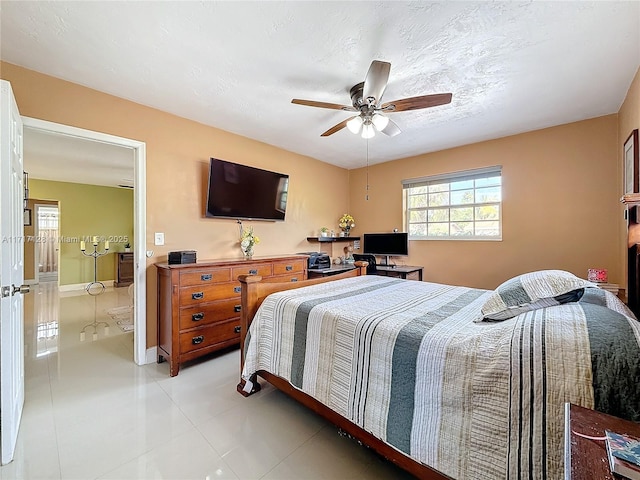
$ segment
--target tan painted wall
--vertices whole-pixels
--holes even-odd
[[[357,221],[355,236],[365,232],[403,230],[402,188],[400,180],[495,165],[503,166],[503,241],[460,241],[434,240],[412,241],[406,264],[424,265],[424,280],[491,289],[513,275],[537,269],[565,269],[585,278],[589,267],[608,268],[611,282],[621,282],[622,276],[619,253],[620,238],[619,219],[620,182],[617,165],[617,116],[612,115],[376,165],[369,168],[370,200],[365,201],[366,169],[351,170],[350,188],[351,192],[350,209]]]
[[[262,241],[256,250],[256,256],[316,250],[317,245],[307,243],[305,237],[315,235],[319,226],[335,224],[348,205],[348,171],[322,162],[135,103],[6,63],[0,63],[0,78],[10,81],[22,115],[147,142],[147,216],[146,249],[156,252],[147,262],[147,346],[156,345],[156,272],[153,263],[166,260],[167,251],[195,248],[199,259],[239,257],[238,227],[234,221],[203,218],[208,158],[214,157],[258,167],[277,170],[290,175],[290,187],[286,221],[278,223],[252,222]],[[161,248],[153,245],[154,232],[165,232],[166,245]]]
[[[640,68],[636,74],[631,84],[624,101],[618,113],[618,139],[620,163],[620,183],[620,190],[622,193],[622,172],[623,158],[622,147],[632,130],[640,128]]]
[[[636,74],[631,84],[626,97],[619,111],[618,118],[618,135],[619,169],[620,185],[619,189],[620,195],[624,192],[622,183],[624,167],[623,146],[628,137],[634,129],[640,129],[640,68]],[[630,225],[627,238],[627,227],[626,223],[622,223],[620,229],[623,240],[620,250],[621,260],[625,274],[625,283],[626,285],[627,261],[627,246],[636,243],[640,243],[640,225]],[[619,207],[622,213],[625,207],[621,203]]]
[[[97,280],[102,281],[115,280],[115,265],[114,252],[122,251],[127,240],[133,245],[133,192],[128,189],[64,182],[46,181],[30,178],[30,195],[40,199],[59,201],[59,213],[60,223],[59,227],[60,241],[58,242],[60,259],[59,274],[59,285],[65,285],[87,283],[94,280],[94,259],[81,254],[79,241],[84,237],[98,236],[110,241],[110,252],[97,259]],[[93,246],[87,243],[87,252],[93,252]],[[104,246],[101,240],[98,250],[103,252]]]

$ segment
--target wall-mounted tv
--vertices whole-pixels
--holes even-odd
[[[396,232],[392,233],[365,233],[363,236],[363,253],[367,254],[385,256],[387,265],[389,265],[389,256],[408,256],[408,233],[404,232]]]
[[[210,163],[206,210],[204,214],[208,217],[253,220],[282,221],[285,219],[289,180],[288,175],[230,162],[223,160],[211,158]]]

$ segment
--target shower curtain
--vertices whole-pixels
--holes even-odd
[[[37,242],[39,265],[39,274],[55,274],[58,270],[57,259],[58,225],[58,209],[54,207],[41,207],[38,208],[38,235]]]

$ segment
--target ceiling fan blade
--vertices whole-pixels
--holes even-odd
[[[380,110],[391,112],[396,112],[420,109],[432,107],[450,103],[452,99],[452,93],[446,93],[444,94],[436,94],[413,97],[387,102],[380,107]]]
[[[346,127],[348,121],[358,116],[354,116],[349,118],[345,120],[332,127],[328,130],[321,134],[321,136],[325,137],[333,134]]]
[[[380,132],[388,136],[392,137],[397,135],[402,132],[401,131],[397,125],[396,123],[391,120],[390,119],[387,125],[384,129],[380,130]]]
[[[364,82],[363,93],[363,99],[365,100],[372,96],[375,100],[375,104],[379,103],[386,88],[388,81],[391,65],[390,63],[381,61],[374,60],[371,64]]]
[[[356,109],[352,106],[343,105],[316,101],[299,99],[292,99],[291,103],[308,106],[323,108],[339,110],[350,111],[356,111]]]

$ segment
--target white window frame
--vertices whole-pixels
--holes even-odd
[[[409,240],[452,240],[463,241],[467,240],[478,241],[502,241],[502,165],[494,166],[471,170],[423,177],[412,179],[402,180],[403,190],[403,208],[405,231],[409,232]],[[449,209],[463,207],[469,207],[473,208],[475,213],[475,208],[488,205],[499,205],[498,226],[498,234],[493,236],[481,235],[462,235],[458,236],[452,235],[443,236],[415,235],[411,235],[410,222],[410,211],[416,210],[428,210],[429,206],[413,209],[409,208],[408,196],[410,189],[415,188],[449,183],[487,178],[500,175],[501,179],[500,185],[501,193],[499,201],[483,202],[475,202],[475,194],[473,203],[449,205],[442,208]],[[451,221],[451,215],[449,215],[449,220],[442,223],[456,223]],[[475,193],[476,187],[474,184],[473,189]],[[473,221],[475,225],[475,217]]]

